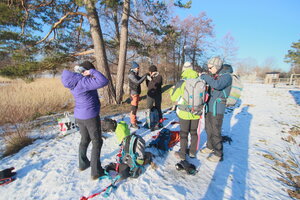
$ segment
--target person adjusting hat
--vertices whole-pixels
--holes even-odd
[[[100,156],[103,143],[101,130],[100,125],[100,106],[101,106],[97,89],[102,88],[107,85],[109,81],[101,72],[97,71],[92,63],[87,60],[79,65],[74,67],[74,72],[66,70],[63,71],[61,78],[64,87],[69,88],[75,100],[74,116],[79,127],[81,138],[79,149],[79,171],[83,171],[90,167],[91,167],[91,178],[96,181],[99,177],[104,175],[104,171],[101,165]],[[92,143],[92,151],[90,161],[87,157],[87,150],[91,141]]]

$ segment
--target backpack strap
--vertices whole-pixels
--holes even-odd
[[[134,152],[134,148],[133,150],[134,147],[134,145],[136,138],[136,136],[134,135],[132,135],[130,140],[129,147],[129,153],[131,156],[135,156]]]
[[[217,98],[214,102],[213,107],[213,116],[216,116],[217,104],[218,103],[219,103],[223,100],[221,98]]]

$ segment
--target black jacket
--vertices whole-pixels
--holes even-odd
[[[146,94],[150,97],[154,98],[158,96],[161,96],[162,91],[161,89],[163,82],[162,77],[157,71],[151,78],[151,80],[148,80],[147,78],[146,82],[148,89],[148,93]]]
[[[134,95],[138,94],[138,96],[141,92],[141,88],[140,84],[145,80],[146,76],[147,75],[145,75],[141,77],[135,72],[131,70],[130,69],[128,76],[130,91],[130,95]]]

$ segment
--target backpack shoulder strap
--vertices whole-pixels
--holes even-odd
[[[130,139],[129,148],[129,153],[132,157],[134,154],[134,144],[137,138],[134,134],[133,134]]]

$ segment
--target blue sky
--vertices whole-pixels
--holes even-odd
[[[215,26],[214,30],[216,39],[220,41],[229,31],[234,38],[237,46],[239,48],[237,58],[240,59],[246,59],[250,58],[256,60],[258,65],[263,65],[267,59],[274,59],[275,63],[274,68],[286,71],[290,70],[290,64],[284,63],[284,58],[291,46],[293,42],[297,42],[300,38],[300,0],[193,0],[192,7],[191,9],[177,9],[176,14],[183,18],[184,18],[190,15],[197,16],[200,12],[205,11],[208,17],[212,19]]]

